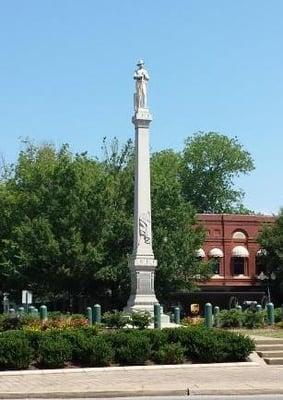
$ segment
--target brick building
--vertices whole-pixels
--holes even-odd
[[[257,242],[257,237],[260,231],[265,224],[273,224],[275,220],[274,216],[251,215],[221,214],[198,214],[198,220],[205,228],[207,233],[205,241],[202,248],[198,250],[197,256],[205,260],[213,258],[215,261],[215,273],[210,280],[199,285],[201,290],[184,297],[182,302],[189,303],[195,302],[202,304],[209,301],[219,305],[227,307],[232,297],[236,297],[239,302],[246,300],[254,300],[261,301],[265,293],[265,289],[256,276],[263,270],[262,259],[263,250]]]

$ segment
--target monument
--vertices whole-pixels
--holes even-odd
[[[154,257],[152,246],[151,205],[150,182],[149,130],[149,128],[152,117],[148,107],[147,94],[147,87],[149,79],[149,75],[147,71],[144,67],[144,63],[141,59],[137,64],[137,68],[134,74],[134,78],[136,82],[136,91],[134,95],[134,114],[132,121],[135,127],[135,181],[134,204],[134,229],[133,252],[129,259],[129,266],[131,273],[131,293],[126,306],[126,311],[148,311],[153,313],[154,304],[158,303],[155,293],[154,287],[155,269],[157,265],[157,261]],[[162,319],[166,319],[165,314]]]

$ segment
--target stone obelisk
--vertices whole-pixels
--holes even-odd
[[[155,269],[157,265],[157,261],[154,257],[152,246],[151,207],[150,180],[149,132],[149,128],[152,117],[149,110],[147,102],[147,84],[150,76],[144,67],[144,63],[141,59],[138,63],[134,76],[136,83],[136,91],[134,95],[134,105],[135,111],[132,120],[135,127],[135,181],[134,204],[134,231],[133,252],[129,259],[129,266],[131,273],[131,293],[127,303],[126,310],[146,310],[153,313],[154,304],[158,302],[155,295],[154,284]]]

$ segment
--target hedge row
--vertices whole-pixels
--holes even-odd
[[[207,329],[203,327],[191,327],[187,328],[156,330],[128,330],[107,332],[89,328],[83,329],[44,332],[20,331],[8,331],[0,334],[0,369],[4,370],[11,369],[26,369],[33,365],[39,368],[61,368],[70,363],[74,365],[93,367],[116,365],[140,365],[150,362],[165,364],[181,363],[186,361],[199,362],[215,362],[244,361],[254,349],[254,344],[251,339],[242,335],[215,329]]]
[[[267,312],[264,310],[261,311],[249,310],[242,311],[234,308],[229,310],[222,310],[218,315],[219,324],[221,328],[244,327],[249,329],[260,328],[265,326],[268,324],[267,319]],[[281,308],[276,308],[274,311],[275,323],[280,322],[282,317],[282,312]]]

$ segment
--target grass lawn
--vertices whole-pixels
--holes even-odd
[[[265,327],[267,328],[251,329],[243,329],[245,328],[239,329],[228,329],[231,331],[240,333],[245,335],[254,336],[261,336],[275,338],[282,338],[283,340],[283,330],[282,328],[274,327]]]

